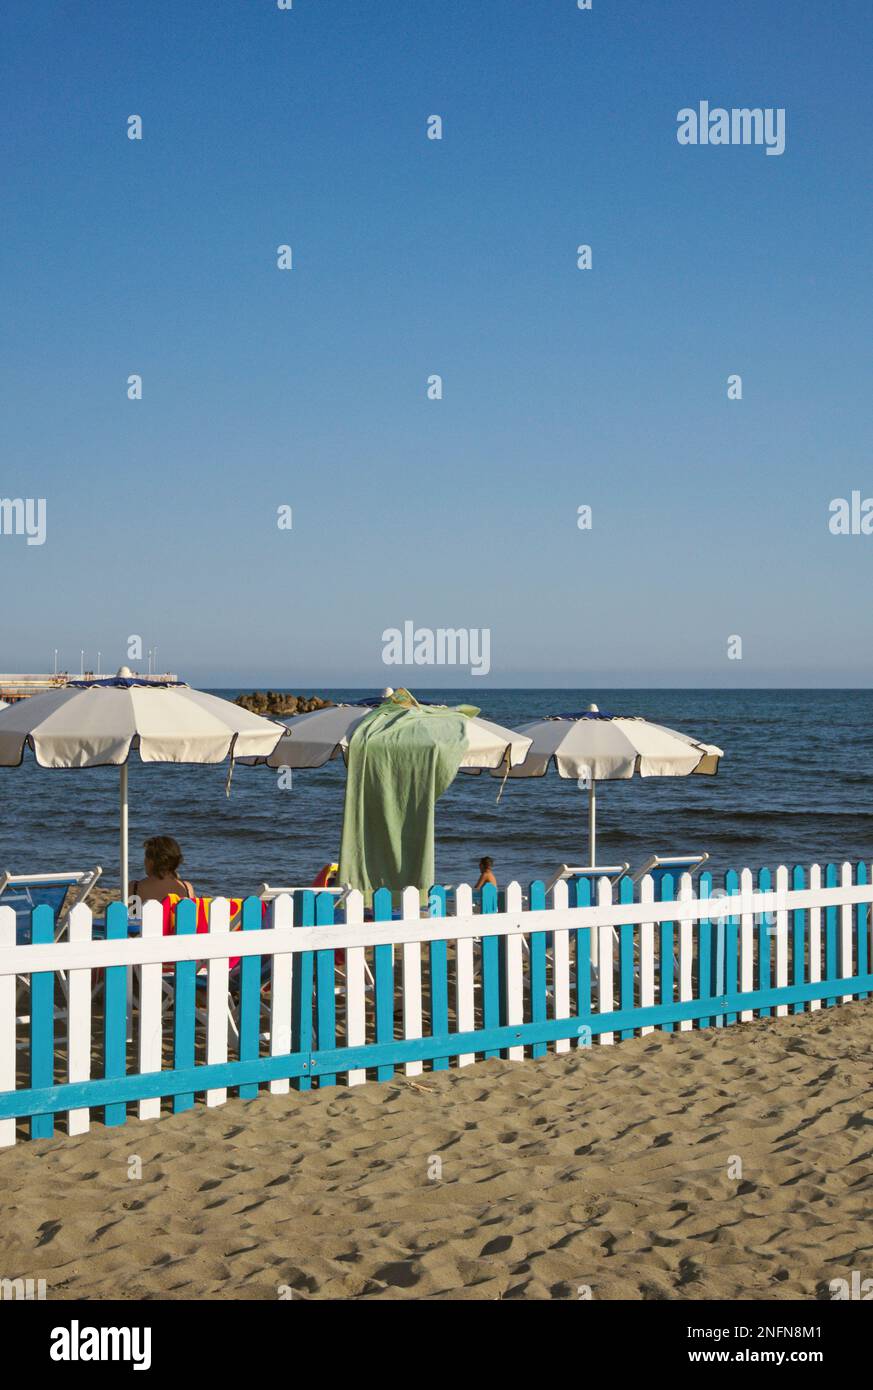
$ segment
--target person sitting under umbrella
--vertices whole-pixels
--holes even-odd
[[[180,878],[177,872],[183,860],[183,854],[177,841],[171,836],[156,836],[148,839],[144,844],[144,862],[146,877],[131,884],[131,892],[140,905],[148,901],[163,901],[171,896],[194,899],[196,895],[191,883]]]
[[[474,888],[474,892],[479,892],[487,883],[497,887],[497,881],[493,871],[493,859],[489,856],[485,856],[479,862],[480,876]]]

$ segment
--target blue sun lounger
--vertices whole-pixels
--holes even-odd
[[[8,870],[0,874],[0,906],[11,907],[16,915],[16,945],[32,944],[32,913],[36,907],[47,906],[52,910],[54,921],[54,940],[60,939],[67,927],[70,913],[74,907],[86,901],[103,872],[100,865],[91,870],[60,874],[13,875]],[[19,976],[18,981],[24,993],[30,989],[30,976]],[[16,1023],[29,1023],[29,1014],[17,1014]],[[67,907],[63,906],[69,893],[71,897]],[[22,1041],[16,1046],[23,1049],[27,1044]],[[62,1011],[56,1010],[56,1016],[62,1016]]]
[[[31,914],[36,907],[47,905],[52,909],[55,923],[55,939],[59,938],[66,928],[72,908],[84,902],[93,890],[102,873],[101,867],[97,866],[90,871],[59,874],[14,875],[6,871],[0,875],[0,906],[12,907],[16,914],[16,944],[31,944]],[[69,904],[64,910],[64,903],[70,890],[74,890]]]

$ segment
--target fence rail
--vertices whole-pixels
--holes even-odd
[[[587,880],[557,884],[548,899],[542,882],[484,891],[475,911],[471,888],[433,889],[423,918],[418,889],[374,895],[373,921],[365,921],[363,898],[354,892],[337,911],[334,896],[311,891],[264,906],[256,897],[243,903],[242,929],[231,933],[228,901],[213,900],[207,933],[196,934],[196,904],[178,904],[175,936],[162,935],[163,905],[146,903],[140,925],[130,927],[124,905],[112,904],[100,929],[85,906],[74,909],[65,938],[57,940],[50,908],[34,909],[26,945],[13,909],[0,907],[0,1145],[13,1144],[24,1122],[31,1138],[52,1137],[56,1115],[65,1116],[68,1134],[83,1133],[99,1109],[107,1125],[125,1124],[131,1104],[141,1119],[159,1118],[164,1101],[176,1112],[191,1109],[200,1094],[208,1107],[223,1104],[230,1089],[250,1099],[265,1085],[273,1093],[391,1078],[497,1057],[519,1060],[649,1033],[717,1026],[831,1006],[873,995],[870,911],[873,889],[867,864],[728,873],[720,890],[706,873],[699,882],[643,879],[635,898],[632,884],[599,881],[594,904]]]

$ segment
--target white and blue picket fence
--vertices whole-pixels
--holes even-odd
[[[730,872],[717,891],[710,876],[655,882],[597,884],[595,904],[587,880],[557,883],[548,899],[542,882],[484,891],[479,904],[468,886],[433,890],[424,916],[417,889],[376,894],[371,921],[357,892],[337,910],[332,895],[309,891],[265,905],[256,897],[244,901],[241,931],[230,933],[229,903],[214,899],[207,933],[195,934],[195,904],[179,904],[176,935],[162,936],[162,904],[145,904],[141,924],[131,929],[124,906],[112,904],[98,938],[88,907],[76,907],[60,940],[50,908],[34,909],[29,944],[17,944],[15,913],[0,906],[0,1145],[13,1144],[19,1132],[48,1139],[60,1116],[69,1135],[86,1132],[96,1111],[107,1125],[192,1109],[199,1095],[208,1107],[223,1104],[229,1092],[252,1099],[264,1085],[272,1094],[419,1074],[497,1057],[515,1060],[627,1039],[656,1030],[681,1031],[833,1006],[872,995],[870,909],[873,890],[867,864]]]

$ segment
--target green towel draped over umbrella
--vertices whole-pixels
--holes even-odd
[[[408,693],[398,691],[363,720],[349,740],[347,781],[338,880],[362,891],[369,903],[374,890],[383,887],[396,891],[412,884],[425,894],[433,882],[435,803],[455,778],[467,747],[466,718],[480,713],[474,707],[419,706]]]

